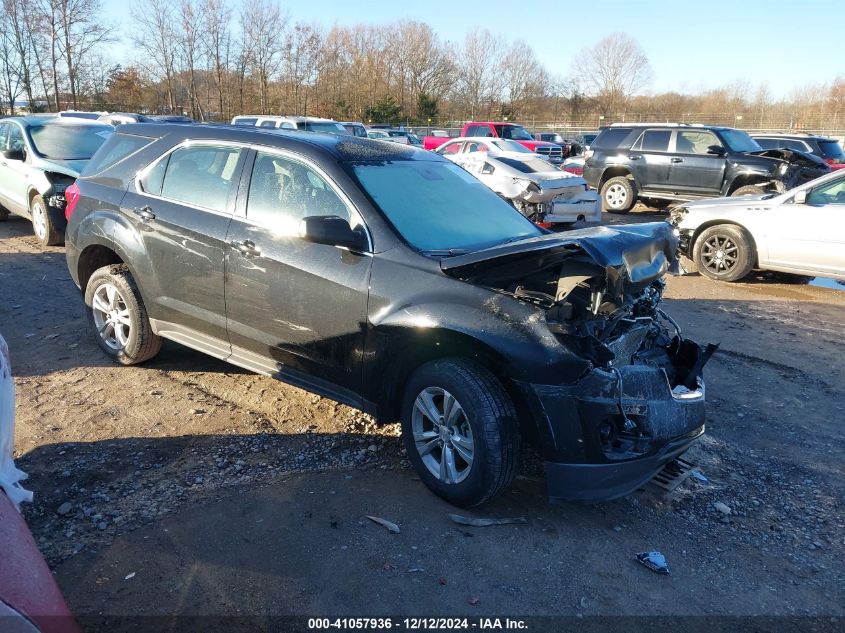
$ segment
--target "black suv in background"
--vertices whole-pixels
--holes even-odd
[[[801,151],[812,154],[821,158],[828,164],[833,166],[845,164],[845,153],[836,139],[809,134],[767,133],[751,134],[754,140],[764,149],[772,149],[783,148]]]
[[[568,234],[546,233],[463,169],[436,154],[403,145],[335,135],[231,126],[128,124],[119,127],[71,189],[66,245],[69,273],[84,293],[91,330],[104,352],[121,365],[152,359],[166,338],[364,410],[384,421],[400,419],[408,457],[429,489],[458,505],[477,505],[501,490],[514,477],[522,434],[538,439],[546,460],[550,497],[593,500],[622,496],[642,484],[703,434],[705,398],[700,371],[709,353],[667,326],[660,307],[665,272],[675,264],[676,240],[668,223],[586,229]]]
[[[776,149],[764,150],[744,131],[723,127],[678,124],[662,125],[634,125],[616,124],[602,129],[587,152],[583,174],[589,185],[601,193],[604,210],[625,214],[641,199],[657,206],[665,206],[668,202],[733,195],[761,194],[770,191],[781,192],[826,173],[830,168],[819,157],[792,150]]]

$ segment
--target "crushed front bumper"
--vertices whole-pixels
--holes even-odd
[[[629,494],[653,476],[668,462],[681,454],[704,432],[705,414],[705,394],[703,381],[699,376],[697,389],[671,388],[666,373],[662,368],[649,365],[631,365],[612,370],[595,369],[573,385],[552,385],[526,384],[522,386],[538,428],[545,461],[550,499],[591,502],[609,500]]]

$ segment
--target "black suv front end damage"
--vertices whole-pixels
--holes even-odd
[[[537,425],[548,478],[549,497],[556,500],[601,501],[628,495],[657,473],[665,464],[685,451],[705,430],[705,391],[702,370],[716,346],[702,347],[682,335],[679,327],[660,307],[667,272],[677,272],[677,239],[668,223],[618,227],[603,227],[562,234],[554,246],[514,244],[511,253],[504,246],[494,257],[477,254],[456,257],[443,268],[453,276],[503,292],[542,309],[550,336],[582,362],[579,373],[573,380],[550,366],[544,380],[511,378]]]
[[[823,159],[805,152],[784,148],[778,148],[745,153],[749,157],[758,157],[766,160],[769,180],[768,185],[769,190],[781,193],[817,178],[829,172],[830,168]]]

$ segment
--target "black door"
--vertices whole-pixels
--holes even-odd
[[[679,129],[676,133],[675,151],[672,158],[670,177],[671,185],[680,191],[704,195],[720,195],[726,164],[724,156],[710,152],[712,146],[722,147],[721,142],[711,131],[699,129]]]
[[[138,251],[140,256],[131,260],[150,316],[160,329],[176,340],[190,338],[195,345],[214,355],[227,356],[229,349],[225,324],[224,273],[225,242],[246,150],[231,145],[193,143],[175,150],[158,161],[141,176],[137,187],[131,186],[121,205],[123,212],[142,242]]]
[[[664,190],[668,188],[671,163],[671,157],[668,152],[672,130],[650,130],[645,130],[629,152],[629,166],[637,181],[643,189],[656,190]]]
[[[341,401],[358,400],[361,387],[361,367],[368,288],[372,258],[370,254],[353,253],[343,248],[307,242],[298,237],[300,221],[307,216],[330,215],[344,217],[354,226],[361,223],[350,202],[319,168],[303,159],[289,154],[262,151],[254,154],[245,212],[234,217],[227,237],[226,270],[226,301],[228,331],[234,360],[268,374],[278,372],[283,379],[326,393]]]

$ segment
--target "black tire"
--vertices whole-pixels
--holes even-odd
[[[703,275],[715,280],[730,282],[737,281],[747,276],[754,268],[756,257],[753,239],[744,228],[730,224],[723,224],[710,227],[702,232],[696,240],[693,249],[693,260],[699,272]]]
[[[513,403],[502,385],[491,372],[474,362],[456,358],[435,360],[423,365],[414,372],[405,387],[401,412],[403,441],[410,461],[426,486],[436,494],[450,503],[462,507],[472,507],[483,503],[499,493],[511,483],[516,473],[521,440],[516,412]],[[463,412],[458,418],[461,428],[471,431],[472,463],[456,482],[443,481],[429,470],[414,439],[415,402],[429,390],[442,390],[454,397]],[[434,462],[442,464],[445,447],[442,439],[432,439],[440,444],[427,453]],[[461,459],[457,449],[450,447],[449,451],[466,467],[467,462]],[[439,438],[443,437],[436,429],[425,432]],[[416,409],[419,420],[427,420],[420,409]],[[466,430],[459,432],[466,440]]]
[[[730,195],[733,197],[748,195],[761,195],[766,193],[767,189],[760,185],[748,185],[737,188]]]
[[[95,271],[89,279],[85,292],[88,320],[95,338],[103,351],[118,364],[129,365],[141,363],[154,357],[161,349],[162,339],[153,333],[146,310],[135,282],[126,264],[116,264],[103,267]],[[97,315],[99,311],[95,309],[95,297],[101,289],[106,293],[109,284],[115,288],[120,298],[114,304],[114,309],[126,313],[130,322],[127,336],[121,345],[114,325],[111,329],[116,347],[107,340],[108,328],[106,328],[104,334],[100,334]]]
[[[49,207],[40,195],[35,195],[30,202],[30,214],[34,232],[37,239],[42,246],[49,246],[62,245],[64,242],[64,233],[66,221],[61,210]]]
[[[604,211],[621,214],[626,213],[636,204],[638,192],[636,184],[631,178],[621,176],[612,178],[605,182],[601,189],[602,207]]]
[[[5,221],[7,220],[10,215],[9,211],[3,208],[0,208],[0,222]]]

